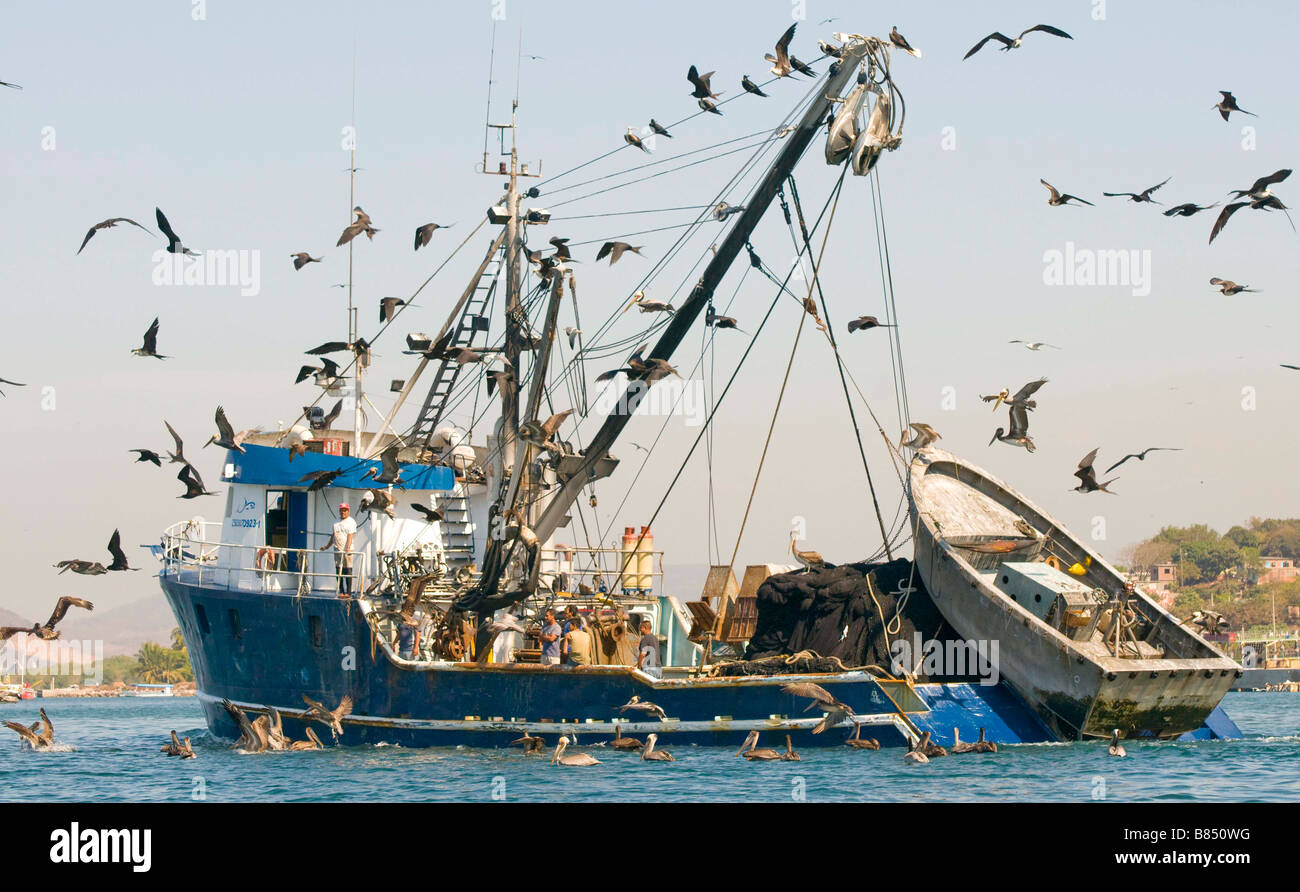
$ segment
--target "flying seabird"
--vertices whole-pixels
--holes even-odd
[[[671,315],[675,314],[675,310],[672,304],[658,301],[647,300],[643,291],[638,290],[634,295],[632,300],[623,312],[625,313],[634,306],[639,307],[641,313],[656,312],[666,312]]]
[[[1028,435],[1028,406],[1022,403],[1009,405],[1010,427],[1009,433],[1003,427],[998,427],[989,445],[996,441],[1001,441],[1008,444],[1022,447],[1032,453],[1036,448],[1032,440]]]
[[[102,563],[74,559],[59,562],[52,566],[60,569],[60,575],[70,570],[77,574],[93,576],[102,575],[108,572]]]
[[[626,143],[640,149],[646,153],[650,153],[650,150],[644,143],[638,135],[635,127],[629,126],[624,137]]]
[[[672,136],[667,129],[652,118],[649,123],[649,127],[653,133],[663,136],[667,138],[672,138]]]
[[[18,633],[26,633],[42,640],[56,640],[59,636],[59,632],[54,628],[65,616],[70,608],[74,606],[93,611],[94,607],[93,603],[85,599],[68,596],[64,596],[59,598],[54,609],[49,618],[44,624],[33,624],[30,628],[16,627],[0,627],[0,642],[4,641]]]
[[[1073,200],[1082,204],[1093,206],[1091,202],[1069,194],[1057,192],[1059,191],[1046,181],[1040,178],[1040,183],[1046,187],[1049,191],[1049,198],[1047,203],[1051,206],[1059,206],[1066,205],[1069,201]]]
[[[1243,292],[1257,292],[1257,289],[1250,288],[1246,286],[1238,284],[1230,280],[1226,280],[1216,277],[1209,280],[1210,284],[1218,287],[1221,293],[1226,296],[1231,296]]]
[[[327,389],[333,385],[339,378],[340,366],[335,362],[327,358],[321,358],[322,366],[301,366],[294,383],[300,383],[310,377],[314,377],[317,385]]]
[[[428,523],[440,521],[444,519],[443,513],[439,510],[434,509],[419,503],[413,503],[411,506],[414,510],[423,515]]]
[[[582,330],[570,326],[565,328],[565,332],[568,337],[568,342],[571,349],[576,349],[576,340],[579,335],[583,334]]]
[[[848,331],[851,334],[859,330],[868,330],[878,327],[896,327],[892,324],[880,323],[877,317],[869,315],[863,315],[854,320],[850,320],[848,324]]]
[[[1248,190],[1230,190],[1230,194],[1235,198],[1242,198],[1248,196],[1252,199],[1263,199],[1274,195],[1268,187],[1286,180],[1292,174],[1292,169],[1280,169],[1271,174],[1257,179]]]
[[[151,462],[161,468],[161,457],[156,453],[151,450],[145,449],[131,449],[127,451],[139,454],[135,463]]]
[[[107,545],[107,549],[113,559],[111,563],[105,568],[109,571],[124,571],[133,570],[138,571],[139,568],[131,568],[128,563],[127,558],[120,545],[120,531],[115,529]]]
[[[157,353],[157,337],[159,329],[159,320],[156,316],[144,335],[142,347],[130,350],[131,354],[142,357],[152,357],[161,360],[171,358]]]
[[[1045,377],[1024,385],[1013,397],[1009,395],[1009,389],[1005,388],[998,394],[987,396],[981,396],[981,400],[985,402],[995,402],[994,411],[996,412],[1000,406],[1004,402],[1010,405],[1024,405],[1026,409],[1032,410],[1036,408],[1036,401],[1029,399],[1048,381]]]
[[[852,712],[850,708],[823,687],[814,683],[801,682],[783,684],[780,689],[781,693],[800,698],[809,699],[813,701],[802,711],[806,712],[819,705],[825,709],[834,708]]]
[[[1239,107],[1232,93],[1228,91],[1219,91],[1221,95],[1221,100],[1211,107],[1218,110],[1223,120],[1229,121],[1230,117],[1230,113],[1234,111],[1253,116],[1258,116],[1253,113],[1247,111]]]
[[[643,712],[647,714],[656,716],[660,721],[664,721],[667,717],[665,711],[659,706],[651,702],[642,700],[639,695],[633,695],[627,703],[617,708],[620,713],[630,710]]]
[[[895,25],[891,30],[889,37],[892,44],[912,56],[918,58],[922,58],[922,53],[910,45],[903,35],[898,32]]]
[[[534,421],[526,423],[519,428],[520,436],[526,440],[540,446],[547,446],[558,432],[559,428],[563,423],[575,410],[571,408],[562,412],[551,415],[545,422],[539,423]]]
[[[716,99],[721,95],[712,91],[710,84],[710,78],[716,73],[712,71],[701,75],[695,65],[691,65],[686,78],[695,87],[690,95],[698,99]]]
[[[545,747],[545,743],[544,738],[531,736],[526,729],[521,737],[509,742],[511,746],[522,744],[525,755],[541,754]]]
[[[650,732],[647,736],[645,745],[641,752],[641,759],[644,761],[660,761],[669,762],[676,761],[670,752],[655,749],[655,745],[658,739],[658,735]]]
[[[907,440],[907,430],[903,431],[900,438],[900,447],[907,447],[919,450],[927,447],[942,437],[929,425],[924,423],[914,422],[908,425],[916,433],[911,439]]]
[[[183,443],[181,438],[168,422],[164,419],[164,424],[174,440],[175,446],[175,452],[168,452],[170,463],[188,463],[183,454]]]
[[[304,475],[296,482],[300,485],[308,481],[312,481],[308,487],[308,492],[318,491],[330,486],[336,478],[342,475],[345,471],[341,470],[323,470],[310,472]]]
[[[750,79],[746,74],[742,79],[742,88],[749,93],[760,97],[767,98],[768,96],[761,88]]]
[[[1139,193],[1126,192],[1126,193],[1102,193],[1107,197],[1128,197],[1132,202],[1139,203],[1161,203],[1154,201],[1151,197],[1152,193],[1156,191],[1171,180],[1173,178],[1170,177],[1158,184],[1143,190]]]
[[[8,82],[0,81],[0,86],[8,87],[9,88],[18,90],[22,90],[24,88],[17,84]]]
[[[1201,211],[1207,210],[1218,206],[1217,202],[1208,206],[1199,206],[1193,203],[1186,203],[1175,206],[1163,212],[1163,215],[1169,217],[1178,216],[1189,217]]]
[[[381,455],[381,470],[372,467],[367,470],[362,479],[374,477],[376,482],[385,485],[393,485],[403,488],[398,457],[400,449],[400,443],[395,441],[388,446]]]
[[[712,304],[709,304],[706,311],[705,323],[707,327],[718,329],[730,329],[744,332],[738,328],[737,320],[733,317],[717,314]]]
[[[242,444],[250,436],[261,431],[256,429],[244,430],[236,434],[227,418],[223,406],[218,406],[215,412],[215,422],[219,431],[205,443],[204,447],[214,444],[227,449],[232,449],[242,453],[246,452]]]
[[[18,722],[6,721],[5,726],[19,734],[22,740],[22,744],[34,750],[43,749],[48,746],[35,729],[39,728],[41,724],[38,720],[31,728]]]
[[[422,247],[429,245],[435,231],[441,228],[450,228],[456,224],[444,225],[433,223],[427,223],[420,226],[415,230],[414,243],[414,250],[418,251]]]
[[[166,250],[170,253],[175,254],[180,253],[191,256],[198,256],[195,252],[184,246],[179,238],[172,229],[166,217],[160,209],[156,207],[156,220],[160,230],[168,239],[169,244]]]
[[[26,384],[10,381],[6,379],[0,378],[0,384],[5,384],[13,386],[26,386]],[[0,395],[4,395],[1,391]]]
[[[1224,206],[1212,229],[1208,243],[1212,243],[1226,225],[1231,216],[1244,207],[1267,210],[1280,209],[1286,213],[1287,209],[1276,196],[1269,194],[1264,197],[1253,199],[1249,201],[1235,202]],[[1292,225],[1294,230],[1294,221]]]
[[[363,231],[369,239],[373,240],[373,235],[380,230],[374,228],[371,224],[371,218],[357,205],[353,210],[356,217],[355,221],[346,227],[342,232],[335,246],[337,247],[348,243]]]
[[[631,252],[641,256],[641,251],[644,246],[633,246],[628,243],[620,241],[611,241],[603,244],[596,257],[597,262],[610,256],[610,266],[614,265],[623,255],[626,252]]]
[[[766,54],[765,59],[773,64],[770,72],[777,77],[788,77],[792,69],[792,65],[789,53],[789,47],[798,23],[791,25],[783,34],[775,46],[776,55]]]
[[[1021,47],[1023,37],[1030,33],[1037,31],[1068,39],[1073,39],[1069,34],[1060,29],[1049,25],[1039,24],[1022,31],[1014,40],[999,32],[995,32],[985,37],[967,52],[963,59],[968,59],[977,52],[990,40],[996,40],[1002,43],[1002,51],[1006,52]]]
[[[192,499],[201,496],[216,495],[217,493],[205,489],[202,481],[193,465],[186,462],[177,476],[178,480],[186,485],[186,492],[177,498]]]
[[[86,245],[98,230],[114,227],[119,223],[129,223],[136,226],[146,232],[150,231],[135,221],[128,218],[110,218],[92,226],[87,232],[77,253],[79,255]]]
[[[1119,478],[1113,478],[1103,483],[1098,484],[1093,466],[1100,447],[1094,449],[1083,457],[1078,464],[1078,468],[1074,474],[1080,481],[1079,486],[1074,487],[1074,491],[1085,493],[1100,491],[1109,493],[1108,486]]]
[[[341,719],[351,714],[353,707],[353,701],[350,695],[343,696],[338,707],[333,710],[327,710],[322,703],[314,700],[303,694],[302,698],[309,708],[301,715],[304,720],[309,719],[320,722],[328,726],[336,740],[342,733]]]
[[[1012,344],[1021,344],[1031,351],[1038,351],[1044,347],[1050,347],[1053,349],[1062,349],[1058,347],[1044,342],[1033,342],[1016,339],[1008,342]]]
[[[1143,461],[1148,454],[1154,451],[1183,451],[1182,448],[1168,447],[1150,447],[1139,453],[1125,455],[1122,459],[1106,469],[1105,473],[1109,473],[1117,468],[1128,460],[1134,458]]]
[[[293,264],[295,271],[299,270],[309,263],[317,263],[321,262],[321,258],[316,258],[312,257],[306,252],[299,252],[290,255],[293,260]]]
[[[385,323],[391,321],[394,317],[396,308],[407,304],[404,300],[394,297],[385,297],[380,299],[380,306],[379,323]]]

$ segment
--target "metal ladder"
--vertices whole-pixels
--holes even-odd
[[[488,262],[472,293],[466,302],[448,349],[472,348],[479,332],[485,333],[479,346],[486,346],[486,334],[490,326],[490,318],[483,312],[494,296],[505,255],[503,249]],[[412,442],[430,443],[433,434],[444,415],[449,400],[463,367],[453,359],[444,359],[440,363],[413,430]]]
[[[451,492],[437,495],[438,507],[444,515],[440,525],[444,556],[453,573],[457,570],[475,563],[474,533],[475,527],[471,517],[467,486],[466,482],[458,482]]]

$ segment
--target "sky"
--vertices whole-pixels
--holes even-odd
[[[145,0],[131,3],[7,4],[0,42],[0,78],[25,88],[0,91],[0,244],[4,253],[0,376],[29,386],[2,387],[0,455],[13,510],[0,513],[0,552],[11,575],[2,606],[35,617],[60,594],[81,594],[110,609],[156,592],[155,563],[139,547],[197,510],[216,520],[221,502],[181,503],[171,470],[133,464],[127,449],[169,447],[163,417],[180,430],[207,481],[218,479],[221,454],[199,451],[221,403],[238,429],[288,423],[319,391],[292,380],[307,348],[346,336],[347,251],[333,243],[350,218],[344,127],[356,131],[356,198],[382,231],[353,254],[363,333],[373,333],[379,296],[409,296],[473,229],[502,191],[501,178],[481,175],[485,119],[507,121],[519,54],[519,145],[555,218],[530,241],[568,235],[575,247],[584,331],[616,313],[682,230],[627,234],[690,221],[698,211],[628,213],[708,204],[749,155],[739,153],[563,206],[622,179],[572,187],[628,168],[732,141],[775,128],[812,87],[793,78],[699,117],[684,72],[695,63],[732,99],[744,74],[767,80],[763,56],[798,13],[794,52],[809,61],[834,30],[885,35],[895,24],[924,57],[894,56],[892,74],[908,105],[902,145],[878,166],[911,413],[943,434],[942,444],[1007,481],[1093,543],[1109,558],[1168,524],[1208,523],[1222,530],[1251,516],[1295,516],[1300,489],[1288,458],[1300,433],[1298,364],[1300,240],[1283,215],[1243,211],[1207,246],[1214,211],[1175,220],[1101,192],[1138,191],[1172,176],[1156,200],[1209,204],[1300,158],[1300,129],[1291,88],[1297,7],[1283,2],[854,3],[832,0],[637,4],[530,0],[372,3]],[[736,563],[783,561],[792,517],[805,518],[808,546],[835,562],[860,559],[880,546],[863,472],[828,343],[805,325],[761,475],[758,467],[801,313],[788,299],[779,305],[716,420],[712,470],[719,550],[730,559],[756,474],[759,478]],[[899,436],[886,333],[844,333],[849,317],[885,313],[868,180],[847,179],[820,275],[847,367],[890,438]],[[596,520],[609,540],[653,514],[699,430],[674,417],[650,459],[622,441],[650,443],[665,419],[635,418],[615,451],[624,467],[600,487]],[[101,232],[77,255],[86,228],[107,217],[128,216],[153,230],[156,205],[191,248],[260,252],[260,288],[155,285],[157,236],[124,226]],[[492,237],[485,226],[376,345],[373,400],[389,408],[388,381],[413,371],[400,339],[409,331],[437,331]],[[703,448],[689,461],[654,527],[672,565],[709,563],[709,470]],[[1047,256],[1085,251],[1137,251],[1143,281],[1049,285]],[[1005,421],[977,397],[1047,376],[1032,423],[1036,454],[987,441]],[[774,297],[774,285],[744,274],[743,257],[717,291],[717,302],[750,334]],[[1121,467],[1115,495],[1070,493],[1078,458],[1099,445],[1101,464],[1151,445],[1183,448]],[[694,264],[725,229],[710,223],[647,286],[648,297],[682,303]],[[60,578],[50,565],[65,558],[100,559],[115,527],[144,573]],[[902,495],[879,433],[856,402],[885,520],[896,518]],[[806,210],[821,209],[839,172],[824,163],[818,137],[795,174]],[[961,56],[991,29],[1014,33],[1041,21],[1067,30],[1073,41],[1031,33],[1018,51]],[[789,268],[794,253],[778,209],[769,211],[752,240],[770,266]],[[570,175],[548,179],[622,146],[622,133],[653,118],[672,126],[649,159],[628,146]],[[746,347],[747,334],[718,332],[713,373],[724,382]],[[647,255],[595,264],[599,242],[624,235]],[[165,362],[129,355],[156,315]],[[1049,208],[1039,177],[1097,206]],[[634,339],[652,320],[634,312],[616,318],[609,339]],[[1212,108],[1223,88],[1254,114],[1224,122]],[[686,374],[700,354],[701,320],[673,359]],[[410,234],[425,222],[456,224],[415,253]],[[1215,275],[1260,289],[1228,298],[1207,284]],[[325,259],[296,273],[287,256],[300,250]],[[1033,353],[1007,341],[1019,338],[1060,346]],[[602,420],[592,414],[575,431],[585,442]],[[742,203],[754,175],[727,196]],[[1286,202],[1300,180],[1275,187]]]

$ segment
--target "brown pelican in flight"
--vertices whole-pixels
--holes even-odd
[[[1028,434],[1028,407],[1024,404],[1011,404],[1009,408],[1010,431],[1006,430],[1002,427],[998,427],[989,445],[996,441],[1001,441],[1008,444],[1025,448],[1029,452],[1034,452],[1036,447]]]
[[[651,702],[642,700],[639,695],[633,695],[626,704],[617,708],[620,713],[630,710],[643,712],[647,714],[656,716],[660,721],[664,721],[667,717],[665,711],[659,706]]]
[[[223,406],[218,406],[215,413],[215,422],[218,428],[218,434],[213,436],[205,443],[205,447],[214,444],[227,449],[232,449],[242,453],[246,452],[242,444],[250,436],[261,431],[257,429],[244,430],[236,434],[227,418]]]
[[[1068,39],[1073,39],[1069,34],[1058,28],[1049,25],[1039,24],[1022,31],[1014,40],[999,32],[995,32],[982,39],[970,50],[964,55],[963,60],[967,59],[976,53],[987,43],[991,40],[996,40],[1004,45],[1000,49],[1004,52],[1021,47],[1023,37],[1033,32],[1038,31]]]
[[[1031,397],[1048,381],[1045,377],[1024,385],[1014,396],[1009,396],[1009,388],[1005,388],[996,395],[981,396],[981,400],[985,402],[996,402],[993,411],[997,411],[1001,404],[1015,405],[1020,404],[1025,406],[1029,410],[1035,409],[1037,404]]]
[[[920,450],[926,448],[942,437],[929,424],[915,422],[908,425],[915,433],[911,440],[907,439],[907,430],[903,431],[900,437],[900,447],[906,447]]]
[[[545,746],[544,738],[531,736],[527,731],[524,731],[523,736],[510,742],[511,746],[522,744],[525,755],[539,754],[544,750]]]
[[[1215,277],[1209,280],[1210,284],[1218,287],[1220,293],[1226,296],[1231,296],[1243,292],[1257,292],[1257,290],[1231,281]]]
[[[764,59],[772,63],[771,73],[777,77],[788,77],[793,68],[789,53],[789,47],[798,23],[791,25],[783,34],[775,46],[776,55],[767,54]]]
[[[310,698],[303,693],[302,698],[309,708],[303,713],[302,718],[320,722],[328,726],[336,740],[342,733],[341,719],[351,714],[353,707],[353,701],[350,695],[343,696],[338,707],[333,710],[326,709],[323,704]]]

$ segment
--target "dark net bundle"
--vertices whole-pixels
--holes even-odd
[[[891,667],[890,642],[902,639],[912,643],[917,631],[923,641],[958,639],[936,608],[909,560],[900,559],[884,564],[855,563],[776,575],[766,580],[757,592],[757,624],[742,660],[720,664],[715,670],[718,675],[788,674],[841,671],[846,668],[874,665],[888,671]],[[896,626],[886,637],[884,624],[893,622],[903,590],[910,586],[914,589],[907,598]],[[919,675],[917,680],[952,680]]]

